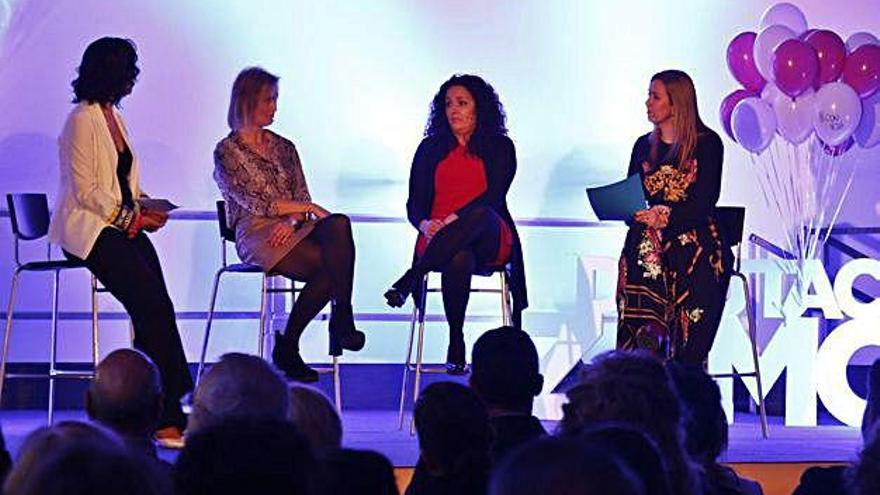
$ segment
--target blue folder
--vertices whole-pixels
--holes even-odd
[[[589,201],[597,217],[601,220],[631,221],[637,211],[646,209],[647,205],[640,174],[635,174],[624,180],[604,186],[586,189]]]

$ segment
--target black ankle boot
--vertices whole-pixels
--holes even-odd
[[[353,316],[353,310],[350,303],[334,303],[331,312],[329,324],[329,330],[338,345],[344,349],[351,351],[359,351],[365,346],[365,334],[355,328]]]
[[[411,268],[405,272],[403,276],[395,282],[389,290],[385,292],[384,296],[386,300],[387,305],[395,308],[402,307],[405,303],[410,294],[414,291],[417,277]]]
[[[275,345],[272,352],[272,360],[274,365],[284,373],[286,377],[292,380],[307,383],[312,383],[318,381],[318,372],[307,366],[300,355],[298,347],[295,341],[275,331]]]

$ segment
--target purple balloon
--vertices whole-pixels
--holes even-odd
[[[797,39],[790,39],[780,44],[774,52],[773,67],[775,82],[781,91],[794,99],[813,85],[819,72],[819,64],[816,52],[811,45]]]
[[[867,32],[858,32],[849,36],[845,43],[849,54],[851,53],[861,46],[868,44],[876,45],[880,44],[880,40],[872,34]]]
[[[848,151],[852,147],[854,143],[854,139],[851,137],[842,143],[837,145],[830,145],[820,140],[824,153],[833,157],[837,157],[842,155]]]
[[[733,92],[724,98],[720,106],[720,116],[723,127],[727,135],[736,142],[736,138],[734,137],[731,125],[731,116],[736,105],[742,100],[748,97],[754,96],[754,93],[744,89],[738,89]]]
[[[753,92],[760,92],[767,82],[758,70],[753,57],[754,47],[754,43],[757,35],[753,32],[743,32],[736,36],[730,43],[727,50],[727,61],[729,69],[736,80],[743,85],[744,88]]]
[[[820,30],[815,28],[812,28],[808,29],[799,36],[799,40],[800,39],[805,41],[809,35],[810,35],[815,32],[819,31]]]
[[[819,65],[819,73],[816,85],[817,89],[822,84],[835,81],[839,78],[843,71],[847,53],[845,44],[841,38],[834,32],[827,30],[816,30],[805,37],[805,42],[814,48],[817,54]]]
[[[843,81],[854,89],[859,96],[863,98],[868,98],[880,88],[880,46],[874,45],[862,45],[849,55],[846,60],[843,73]]]

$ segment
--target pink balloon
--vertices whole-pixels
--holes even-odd
[[[839,78],[843,71],[846,58],[846,47],[842,39],[834,32],[827,30],[815,30],[806,37],[805,42],[814,48],[817,54],[819,65],[819,73],[816,87],[822,84],[835,81]]]
[[[747,89],[754,92],[760,92],[767,82],[758,70],[753,57],[754,43],[757,35],[753,32],[743,32],[736,36],[730,43],[727,50],[727,62],[730,70],[735,79]]]
[[[817,31],[819,31],[819,29],[811,28],[809,29],[808,29],[799,36],[799,39],[806,41],[807,37],[813,33]]]
[[[794,99],[814,84],[819,72],[819,64],[816,52],[811,45],[797,39],[790,39],[780,44],[774,52],[773,65],[773,71],[776,84],[782,92]]]
[[[859,96],[863,98],[869,97],[877,91],[880,87],[880,46],[874,45],[862,45],[849,55],[846,59],[843,74],[843,81],[854,89]]]
[[[736,142],[736,138],[734,137],[731,125],[731,116],[736,105],[742,100],[748,97],[755,96],[755,94],[745,89],[738,89],[724,98],[720,106],[720,118],[724,129],[727,135]]]

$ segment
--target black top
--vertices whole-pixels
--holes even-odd
[[[511,451],[517,447],[531,440],[547,435],[546,431],[540,421],[534,416],[523,414],[511,414],[490,417],[490,425],[494,434],[494,438],[491,448],[493,461],[496,465]]]
[[[514,143],[506,135],[498,135],[487,140],[488,144],[486,151],[477,154],[483,162],[486,174],[487,186],[486,191],[455,212],[460,216],[472,209],[481,206],[492,208],[507,224],[513,235],[513,247],[511,255],[511,273],[510,288],[512,293],[515,319],[520,312],[528,306],[525,282],[524,266],[519,236],[506,202],[506,196],[516,172],[517,164]],[[411,224],[417,229],[421,220],[429,219],[434,197],[435,174],[437,166],[457,145],[457,141],[453,138],[433,136],[422,140],[414,156],[409,179],[409,194],[407,202],[407,215]]]
[[[129,178],[133,162],[133,156],[127,145],[124,150],[118,153],[117,171],[116,171],[122,197],[122,205],[131,209],[134,209],[134,204],[132,192],[130,187]]]
[[[650,159],[650,133],[639,138],[634,144],[627,177],[637,173],[641,175],[646,197],[650,205],[665,205],[671,208],[668,229],[675,231],[705,225],[712,215],[720,194],[723,157],[723,143],[715,132],[707,129],[699,135],[693,156],[694,162],[680,164],[677,156],[667,156],[672,146],[661,141],[658,145],[657,159],[652,163]]]

